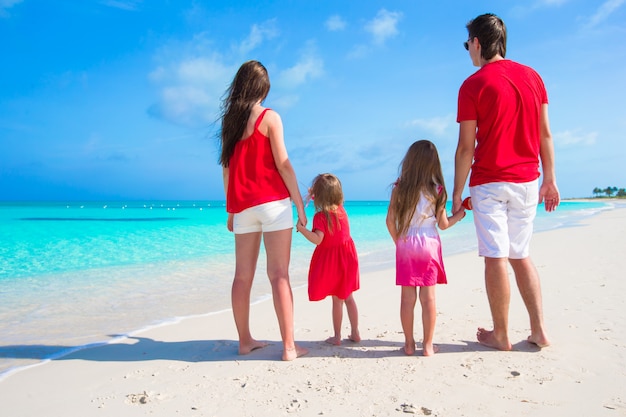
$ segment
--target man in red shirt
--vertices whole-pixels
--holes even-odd
[[[453,213],[461,209],[463,190],[471,169],[469,184],[480,255],[485,258],[485,275],[486,289],[493,320],[493,330],[478,328],[477,337],[481,344],[500,350],[512,350],[508,334],[508,319],[510,299],[510,289],[507,263],[511,263],[519,290],[529,314],[531,331],[528,341],[540,347],[550,345],[544,326],[539,276],[529,254],[529,247],[537,205],[543,201],[548,212],[555,210],[561,200],[555,178],[554,151],[547,110],[548,100],[546,90],[541,77],[531,68],[506,59],[506,27],[500,18],[492,14],[484,14],[470,21],[467,26],[469,37],[464,44],[474,65],[481,68],[465,80],[459,91],[457,120],[460,124],[459,141],[455,158],[455,172],[453,196]],[[540,163],[543,175],[541,188],[538,181]]]

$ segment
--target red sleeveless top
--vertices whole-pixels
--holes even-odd
[[[270,139],[259,131],[258,127],[268,109],[266,108],[259,116],[255,123],[253,133],[248,137],[237,142],[233,153],[229,161],[229,176],[226,203],[228,213],[238,213],[248,208],[265,203],[284,199],[290,197],[288,190],[275,164],[270,143]]]

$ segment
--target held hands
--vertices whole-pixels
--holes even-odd
[[[303,207],[302,209],[298,209],[298,221],[296,225],[298,231],[300,231],[300,227],[301,225],[304,229],[306,226],[308,221]]]

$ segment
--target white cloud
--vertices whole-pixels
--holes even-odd
[[[536,2],[536,7],[547,6],[547,7],[556,6],[560,6],[568,2],[570,0],[540,0]]]
[[[358,59],[363,57],[367,55],[370,51],[370,47],[366,45],[357,45],[348,53],[347,57],[350,59]]]
[[[340,31],[345,29],[347,24],[346,23],[339,15],[334,15],[330,17],[329,17],[325,23],[327,30],[332,31]]]
[[[278,76],[278,80],[279,84],[287,88],[293,88],[302,84],[311,79],[317,78],[323,74],[323,70],[324,64],[322,59],[317,56],[314,45],[310,42],[307,47],[307,51],[302,55],[300,59],[295,65],[280,72]]]
[[[106,6],[120,9],[125,10],[134,11],[138,9],[138,5],[143,1],[141,0],[103,0],[99,2]]]
[[[177,72],[177,76],[181,83],[201,86],[213,84],[217,82],[219,83],[226,79],[232,75],[230,67],[226,66],[215,57],[211,58],[205,57],[200,58],[192,58],[182,62],[178,65]]]
[[[242,41],[238,48],[239,52],[244,55],[255,49],[258,46],[266,39],[271,39],[277,36],[279,32],[276,27],[276,22],[274,18],[259,25],[255,24],[251,27],[248,37]]]
[[[595,14],[591,16],[586,26],[588,28],[592,28],[596,26],[608,18],[609,18],[612,13],[624,4],[625,0],[607,0],[599,7]]]
[[[374,43],[378,45],[384,44],[388,39],[397,35],[398,33],[397,25],[403,14],[399,12],[390,12],[385,9],[381,9],[378,13],[375,18],[366,24],[365,30],[372,34]]]
[[[187,51],[183,57],[170,58],[169,62],[156,67],[148,76],[151,81],[159,86],[160,90],[158,101],[150,107],[149,113],[155,116],[177,124],[188,126],[200,126],[214,121],[218,115],[222,97],[227,87],[229,82],[236,70],[235,66],[226,65],[220,55],[206,51],[199,57],[194,53]]]
[[[7,11],[7,10],[16,5],[22,2],[24,0],[0,0],[0,17],[6,17],[10,15]]]
[[[583,133],[579,128],[575,130],[570,130],[559,132],[554,134],[554,138],[555,146],[564,147],[568,147],[576,145],[580,145],[589,146],[593,145],[597,142],[598,132]]]
[[[533,3],[524,3],[513,7],[511,14],[520,17],[525,17],[532,12],[536,10],[543,9],[549,7],[559,7],[569,2],[571,0],[538,0]]]
[[[449,130],[451,126],[455,126],[456,123],[454,115],[449,115],[441,117],[435,117],[428,119],[417,119],[413,120],[408,123],[409,126],[416,126],[421,128],[435,135],[442,136]]]

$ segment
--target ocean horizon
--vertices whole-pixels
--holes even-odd
[[[0,378],[20,369],[62,356],[79,349],[110,342],[145,330],[195,316],[210,314],[230,309],[230,289],[234,267],[234,237],[226,228],[225,201],[84,201],[80,202],[0,202]],[[362,272],[393,269],[395,262],[395,248],[387,232],[385,223],[388,201],[347,201],[345,205]],[[535,223],[535,233],[558,228],[575,226],[588,217],[613,207],[609,201],[564,201],[555,213],[546,213],[540,205]],[[477,249],[471,211],[465,219],[450,229],[440,232],[445,257]],[[294,230],[290,274],[293,289],[306,286],[309,260],[315,246]],[[255,303],[270,299],[270,288],[265,271],[265,252],[261,249],[252,296]],[[314,207],[308,206],[306,211],[311,225]],[[389,285],[395,285],[395,275],[389,274]],[[449,277],[449,285],[454,285],[455,277]]]

